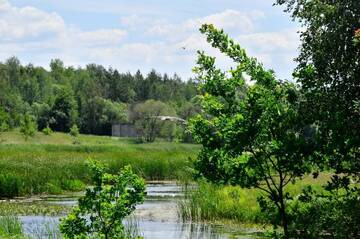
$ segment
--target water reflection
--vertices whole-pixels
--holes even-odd
[[[234,231],[229,231],[229,229],[221,226],[197,223],[180,223],[177,216],[177,209],[176,200],[182,196],[181,187],[173,183],[170,184],[151,184],[147,186],[148,196],[144,204],[138,206],[134,214],[134,217],[127,220],[125,224],[132,228],[135,223],[140,235],[147,239],[221,239],[230,238],[250,239],[260,238],[253,232],[241,229]],[[26,216],[19,217],[23,224],[24,230],[26,233],[40,239],[41,238],[53,239],[60,238],[58,227],[60,217]],[[76,204],[76,199],[69,197],[62,197],[57,200],[53,198],[44,199],[45,202],[52,203],[61,204],[65,206],[70,206]]]

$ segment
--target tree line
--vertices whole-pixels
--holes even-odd
[[[55,59],[50,62],[50,70],[30,64],[23,66],[16,57],[11,57],[4,62],[0,64],[0,128],[1,132],[19,126],[25,114],[29,114],[37,124],[37,129],[42,130],[47,127],[55,131],[68,132],[73,125],[77,125],[81,133],[105,135],[111,134],[111,124],[116,123],[136,123],[141,131],[146,131],[140,122],[134,122],[146,114],[151,114],[152,109],[156,112],[156,108],[162,108],[159,113],[182,117],[186,119],[193,114],[194,108],[191,102],[196,94],[196,82],[193,78],[185,82],[176,74],[170,76],[166,74],[162,75],[153,70],[144,76],[139,70],[134,74],[128,73],[121,73],[117,70],[112,68],[106,68],[100,65],[90,64],[83,68],[65,67],[63,62],[59,59]],[[175,125],[162,134],[171,138],[176,133]],[[147,113],[141,112],[146,110],[140,105],[147,101]]]

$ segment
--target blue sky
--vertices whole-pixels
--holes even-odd
[[[31,63],[48,68],[51,58],[61,58],[67,66],[71,65],[83,67],[90,63],[96,63],[115,68],[123,72],[129,71],[134,73],[138,68],[143,72],[148,72],[153,68],[162,73],[176,73],[185,79],[192,76],[191,70],[195,63],[197,50],[204,50],[208,53],[217,57],[219,67],[225,69],[232,64],[216,50],[212,49],[198,31],[199,26],[203,23],[211,23],[225,30],[229,35],[240,43],[250,54],[259,58],[266,67],[274,69],[280,78],[291,78],[291,73],[296,64],[292,61],[297,54],[299,39],[297,32],[300,29],[281,8],[272,6],[273,0],[184,0],[180,1],[156,0],[104,0],[100,1],[88,0],[0,0],[0,61],[4,61],[9,57],[14,55],[18,57],[23,64]]]

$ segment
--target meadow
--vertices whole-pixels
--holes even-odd
[[[96,160],[104,164],[110,173],[118,172],[123,166],[130,164],[136,172],[147,180],[174,180],[185,176],[191,164],[190,160],[196,156],[199,146],[188,144],[174,143],[163,141],[157,141],[153,143],[139,144],[131,138],[114,138],[107,136],[80,135],[75,138],[65,133],[54,133],[48,136],[40,132],[26,141],[18,131],[0,133],[0,196],[5,197],[24,196],[44,193],[53,194],[59,194],[65,191],[76,191],[83,190],[90,180],[86,160],[91,159]]]

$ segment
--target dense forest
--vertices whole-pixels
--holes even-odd
[[[61,60],[55,59],[50,62],[50,70],[30,64],[23,66],[16,57],[12,57],[0,64],[0,113],[1,131],[7,130],[19,126],[24,115],[28,113],[36,122],[39,131],[49,127],[55,131],[68,132],[73,125],[77,125],[81,133],[107,135],[111,134],[111,124],[116,123],[136,123],[136,117],[152,114],[149,112],[144,112],[144,110],[150,111],[158,109],[156,113],[160,115],[165,114],[186,119],[196,110],[190,102],[196,94],[196,81],[191,79],[187,81],[183,80],[177,75],[170,76],[166,74],[162,75],[154,70],[145,75],[138,71],[134,74],[128,73],[121,73],[117,70],[112,68],[106,68],[100,65],[90,64],[83,68],[65,67]],[[171,127],[162,136],[171,138],[176,132],[175,127]],[[147,102],[145,107],[141,107],[142,102]]]

